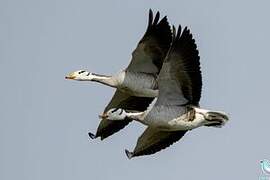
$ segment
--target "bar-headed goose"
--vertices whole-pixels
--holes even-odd
[[[104,112],[105,112],[113,108],[121,108],[134,111],[145,111],[149,104],[158,93],[157,84],[157,78],[172,40],[172,33],[166,16],[159,21],[160,15],[159,11],[153,19],[153,13],[150,8],[149,13],[148,27],[144,35],[133,52],[131,61],[127,68],[119,73],[111,76],[100,75],[81,70],[73,72],[66,76],[66,79],[69,79],[81,81],[95,81],[117,89],[111,101],[105,109]],[[126,120],[121,122],[109,121],[105,118],[103,118],[98,127],[96,134],[89,133],[90,138],[95,138],[100,137],[103,139],[118,131],[127,125],[130,121]]]
[[[169,146],[180,139],[188,131],[203,126],[222,127],[228,120],[228,116],[222,112],[212,111],[199,108],[199,102],[201,95],[201,91],[202,83],[199,58],[197,47],[189,29],[185,28],[181,33],[181,29],[180,25],[176,34],[173,27],[173,42],[164,61],[161,71],[158,78],[158,83],[159,95],[151,104],[147,110],[142,112],[127,112],[122,109],[111,109],[103,115],[108,118],[115,121],[126,121],[122,119],[131,119],[136,120],[148,126],[147,128],[137,141],[137,144],[133,152],[126,151],[127,156],[130,158],[137,156],[152,154],[157,152]]]

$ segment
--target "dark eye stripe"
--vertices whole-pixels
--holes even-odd
[[[84,71],[80,71],[78,74],[84,73],[86,71],[82,70]]]
[[[123,109],[120,110],[122,111],[118,114],[121,115],[123,113]]]
[[[112,112],[113,113],[117,111],[118,109],[119,108],[115,108]]]

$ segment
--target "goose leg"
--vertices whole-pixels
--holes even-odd
[[[133,157],[133,153],[129,151],[126,149],[125,148],[125,152],[129,160],[130,159]]]
[[[228,120],[228,116],[221,112],[210,111],[208,112],[204,115],[205,119],[208,122],[204,125],[209,126],[218,127],[222,127]]]
[[[91,139],[95,139],[96,137],[93,133],[89,132],[88,134]]]

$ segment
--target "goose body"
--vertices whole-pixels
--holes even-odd
[[[132,96],[143,97],[157,97],[158,93],[157,84],[157,76],[153,75],[154,74],[149,74],[137,72],[133,72],[125,71],[121,73],[125,74],[124,75],[124,78],[122,82],[123,83],[120,83],[118,87],[121,91],[126,93]]]
[[[129,118],[134,119],[150,127],[164,131],[172,131],[170,132],[178,131],[182,131],[191,130],[198,127],[205,125],[211,126],[220,127],[225,124],[228,119],[226,114],[222,112],[206,110],[207,109],[202,109],[195,107],[185,107],[171,106],[173,107],[165,106],[154,106],[149,112],[145,111],[140,113],[131,113],[123,112]]]
[[[176,106],[171,106],[173,107],[168,106],[158,105],[159,106],[154,106],[150,111],[149,113],[145,114],[143,119],[142,122],[148,126],[149,126],[165,130],[174,130],[172,125],[169,122],[182,116],[187,114],[187,108],[184,108]],[[176,129],[179,130],[179,129],[180,128]],[[180,129],[182,128],[181,126]]]

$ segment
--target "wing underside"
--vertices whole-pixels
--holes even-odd
[[[138,156],[147,155],[153,154],[159,151],[168,147],[177,141],[182,138],[187,131],[161,131],[155,128],[149,127],[148,127],[139,138],[136,145],[135,149],[131,152],[126,151],[128,157],[130,158]]]

